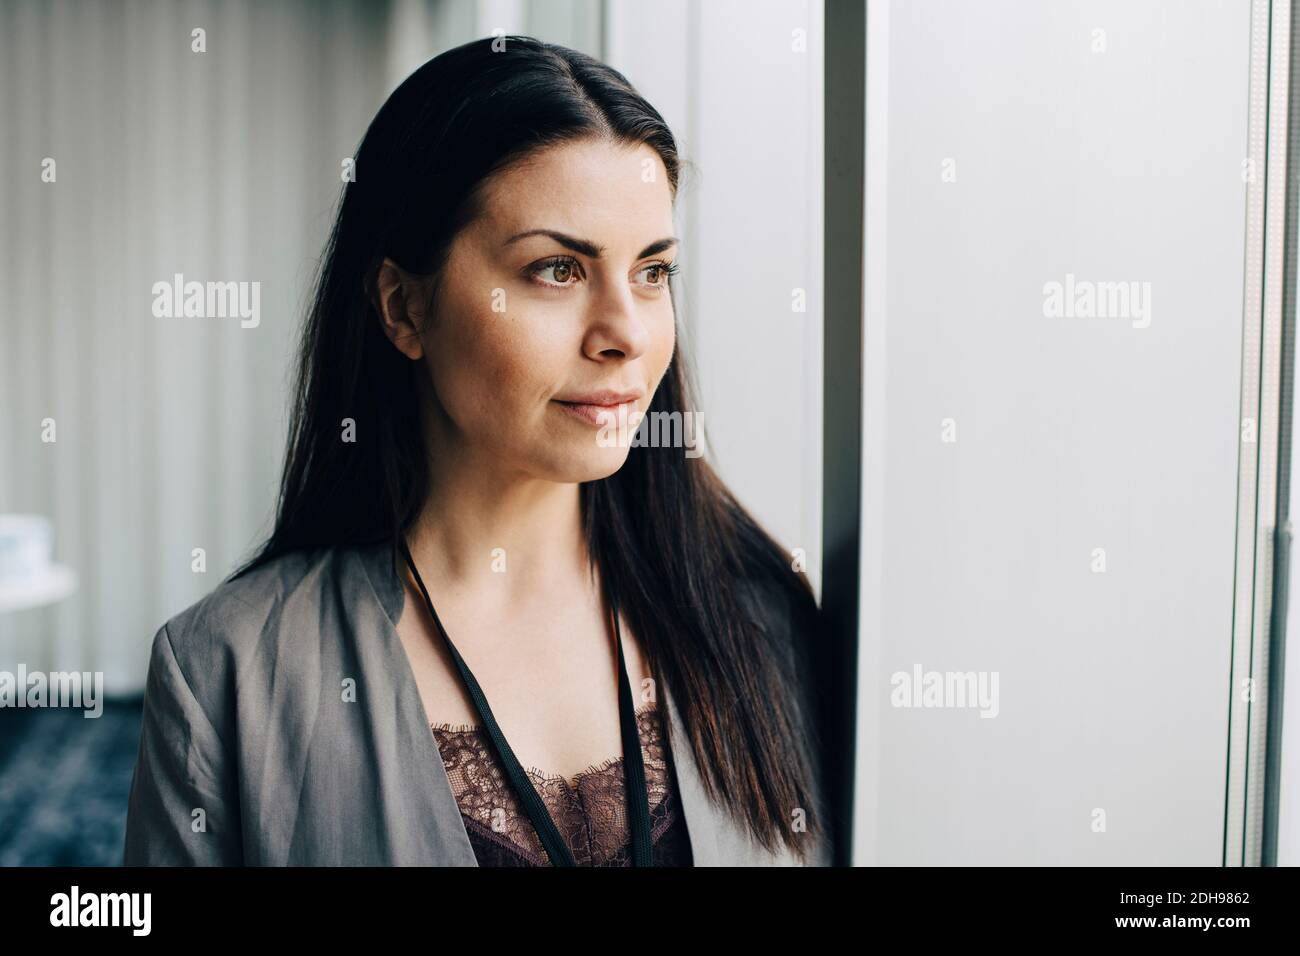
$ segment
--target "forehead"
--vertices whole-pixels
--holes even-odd
[[[623,240],[629,245],[672,235],[672,195],[664,164],[655,150],[644,144],[613,143],[602,140],[585,140],[553,146],[498,173],[485,187],[481,223],[488,233],[503,238],[531,228],[549,228],[615,248]]]

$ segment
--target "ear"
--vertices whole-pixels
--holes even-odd
[[[409,359],[417,360],[423,357],[423,347],[420,333],[423,317],[420,312],[421,285],[417,279],[409,274],[390,259],[385,258],[378,272],[375,293],[376,305],[385,333],[394,346]]]

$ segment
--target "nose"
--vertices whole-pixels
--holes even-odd
[[[616,358],[635,359],[647,350],[651,335],[638,302],[626,281],[609,280],[601,283],[590,300],[588,320],[583,341],[583,351],[586,356],[595,360]]]

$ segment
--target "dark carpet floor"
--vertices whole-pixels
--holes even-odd
[[[129,701],[106,701],[101,717],[87,720],[81,711],[67,708],[27,709],[0,708],[0,866],[112,866],[121,865],[127,800],[138,749],[141,725],[140,699]]]

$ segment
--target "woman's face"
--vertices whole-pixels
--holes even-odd
[[[428,317],[414,315],[419,341],[395,342],[408,356],[424,360],[435,397],[432,420],[434,446],[527,476],[578,483],[609,476],[624,464],[636,419],[620,422],[620,402],[628,415],[645,412],[670,362],[675,344],[675,319],[667,281],[678,247],[673,239],[672,196],[663,162],[651,147],[585,140],[551,148],[498,174],[484,188],[483,213],[454,240]],[[408,293],[407,306],[423,299]]]

